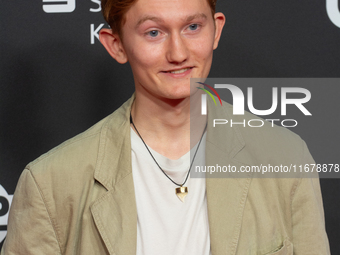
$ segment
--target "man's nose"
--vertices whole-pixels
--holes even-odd
[[[189,52],[186,43],[185,38],[184,38],[179,34],[172,34],[169,41],[168,46],[167,53],[167,57],[168,61],[175,64],[179,64],[184,62],[188,59],[189,55]]]

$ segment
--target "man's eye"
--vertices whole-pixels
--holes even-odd
[[[197,24],[191,24],[189,27],[189,29],[193,31],[198,29],[199,25]]]
[[[148,32],[148,36],[149,35],[152,37],[157,37],[159,35],[159,31],[155,30],[151,30],[153,31]]]

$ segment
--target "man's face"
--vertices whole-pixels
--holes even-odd
[[[122,28],[122,35],[123,47],[133,72],[137,92],[142,90],[157,98],[176,99],[182,99],[190,96],[190,78],[204,78],[208,76],[212,61],[213,51],[217,46],[220,32],[216,37],[214,22],[209,4],[206,0],[138,0],[129,10],[126,14],[126,22]],[[223,21],[222,28],[224,23],[224,18],[223,14],[218,14],[223,16]]]

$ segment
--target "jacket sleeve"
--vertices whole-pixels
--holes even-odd
[[[22,254],[23,255],[61,254],[61,250],[57,238],[56,230],[53,227],[49,213],[44,201],[44,198],[32,174],[29,170],[25,169],[21,175],[15,191],[9,215],[8,224],[7,236],[0,255],[10,255],[14,254],[18,255]]]
[[[325,229],[325,225],[323,205],[319,180],[317,173],[310,175],[300,179],[295,191],[292,201],[292,219],[294,255],[326,255],[330,254],[328,238]],[[303,164],[314,164],[314,161],[307,148],[306,144],[304,142],[304,157]]]

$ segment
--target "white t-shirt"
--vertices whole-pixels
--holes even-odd
[[[183,187],[188,187],[188,193],[183,204],[177,196],[175,190],[178,186],[172,183],[162,172],[152,158],[140,138],[131,127],[132,168],[135,191],[138,218],[137,223],[137,255],[210,255],[210,244],[209,229],[206,196],[206,187],[204,178],[189,178]],[[188,172],[190,164],[190,152],[189,152],[177,160],[172,160],[167,158],[148,147],[158,163],[167,174],[177,183],[183,183]],[[205,162],[205,139],[206,135],[204,135],[191,170],[193,171],[195,165],[203,166]],[[197,144],[192,150],[193,155],[197,147]]]

